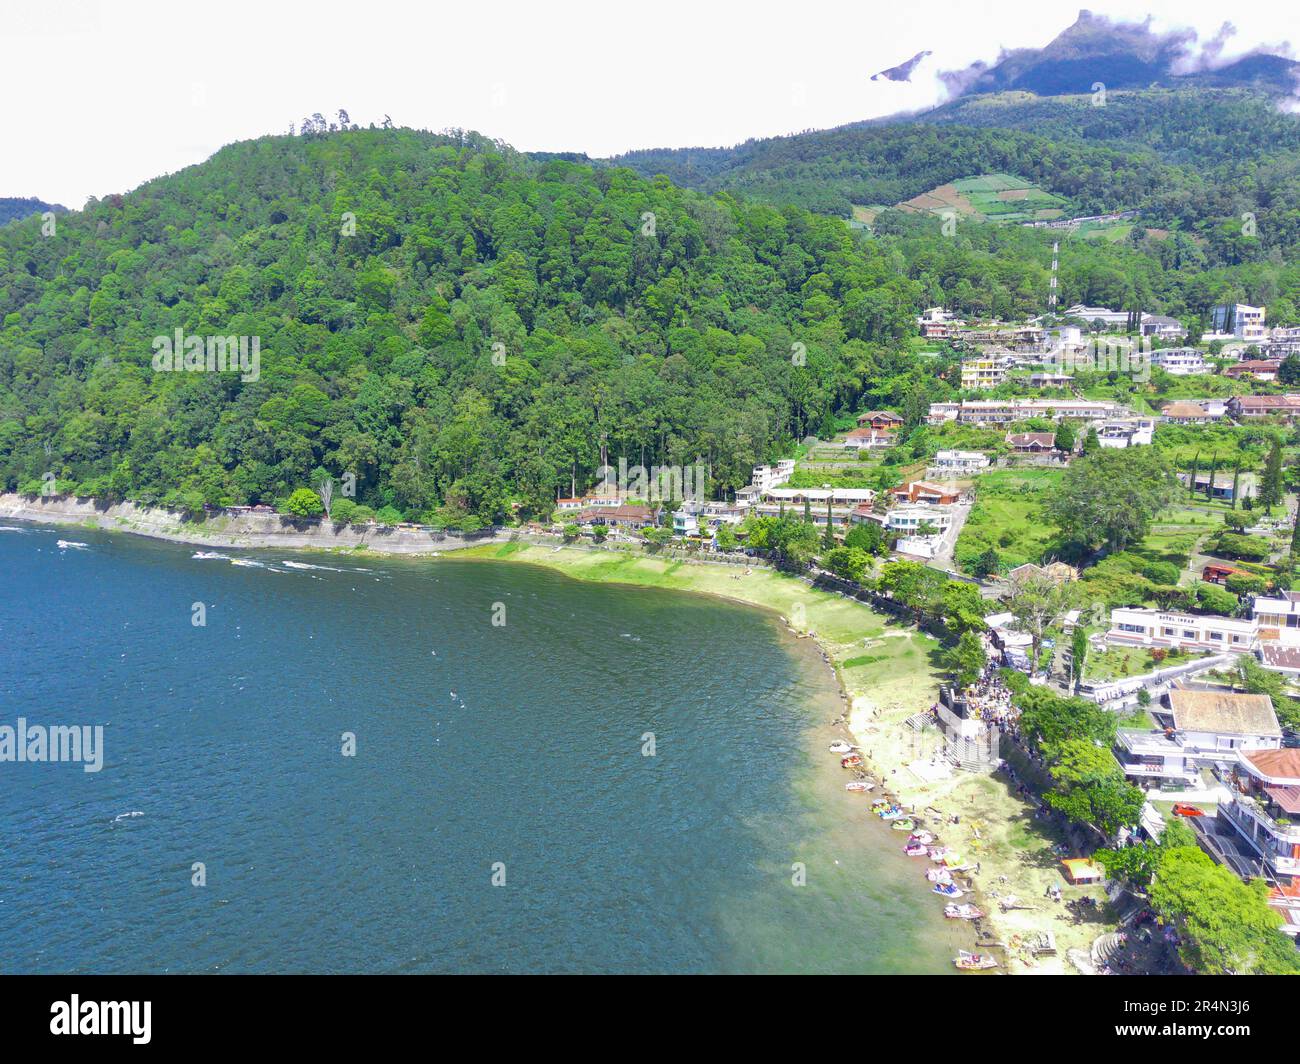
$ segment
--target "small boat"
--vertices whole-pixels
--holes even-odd
[[[875,787],[873,782],[866,780],[855,780],[845,784],[845,790],[853,792],[869,792]]]
[[[227,556],[217,552],[207,551],[200,551],[192,554],[192,559],[205,560],[210,560],[214,559],[225,560]]]
[[[883,798],[877,798],[872,801],[872,805],[873,809],[877,809],[890,806],[891,802],[887,799]]]
[[[845,754],[855,750],[852,745],[842,740],[836,740],[829,745],[829,752],[840,754]]]
[[[937,883],[932,889],[933,893],[946,897],[955,898],[963,896],[966,892],[949,880],[950,881]]]
[[[909,841],[918,843],[927,846],[934,842],[934,836],[928,831],[924,830],[917,830],[911,835]]]
[[[856,753],[851,753],[841,759],[841,766],[847,769],[861,766],[863,761],[860,755]]]
[[[67,549],[71,548],[76,549],[82,549],[87,547],[87,543],[59,539],[56,546],[60,549]]]
[[[973,953],[965,950],[959,950],[959,954],[954,960],[954,965],[960,970],[985,970],[998,967],[1000,963],[990,955]]]
[[[904,851],[905,855],[912,857],[921,856],[925,856],[928,852],[926,846],[913,842],[909,842],[905,847]]]
[[[895,805],[884,809],[877,810],[877,815],[886,820],[897,820],[907,816],[901,807]]]
[[[947,846],[935,846],[930,851],[931,859],[936,863],[943,863],[952,852]]]
[[[927,880],[933,883],[944,884],[949,884],[953,883],[951,875],[947,869],[929,869],[926,873]]]
[[[910,819],[904,819],[895,820],[891,825],[891,828],[896,831],[912,831],[915,826],[914,822]]]
[[[971,920],[982,919],[984,915],[983,911],[971,904],[953,904],[945,907],[944,914],[946,918],[951,919]]]

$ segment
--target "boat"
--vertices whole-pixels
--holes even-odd
[[[886,820],[897,820],[906,816],[904,810],[896,804],[883,809],[877,810],[877,815]]]
[[[929,869],[926,873],[927,880],[933,883],[949,884],[953,882],[950,872],[946,869],[941,868],[939,869]]]
[[[842,768],[852,768],[861,766],[863,761],[860,755],[856,753],[852,753],[840,759]]]
[[[56,546],[60,549],[70,549],[68,548],[79,549],[86,548],[88,544],[81,542],[59,539]]]
[[[873,809],[877,809],[890,806],[891,802],[887,799],[883,798],[877,798],[872,801],[872,805]]]
[[[943,863],[947,857],[951,854],[951,850],[945,846],[935,846],[930,851],[931,859],[936,863]]]
[[[905,818],[896,820],[891,824],[891,828],[896,831],[912,831],[915,826],[914,822],[910,819]]]
[[[959,950],[959,954],[954,960],[954,965],[960,970],[985,970],[998,967],[1000,963],[990,955],[973,953],[965,950]]]
[[[874,783],[867,780],[855,780],[845,784],[845,790],[853,792],[868,792],[874,788]]]
[[[984,912],[972,904],[952,904],[945,907],[944,914],[947,919],[974,920],[984,918]]]
[[[909,842],[904,849],[905,855],[914,857],[917,856],[925,856],[928,851],[925,846],[914,842]]]
[[[966,892],[950,880],[943,882],[939,882],[932,888],[932,892],[947,897],[955,898],[963,896]]]
[[[842,740],[836,740],[829,745],[829,752],[840,754],[845,754],[855,750],[852,745]]]
[[[207,551],[200,551],[192,554],[192,559],[207,560],[217,559],[224,560],[228,557],[217,552]]]
[[[923,830],[913,831],[909,841],[918,843],[927,846],[934,842],[934,837],[929,831]]]

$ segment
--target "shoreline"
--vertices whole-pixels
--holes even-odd
[[[639,551],[562,544],[540,545],[516,533],[494,530],[472,539],[412,529],[393,529],[399,538],[366,538],[370,528],[350,536],[305,532],[279,515],[238,515],[255,521],[209,529],[169,511],[77,500],[35,500],[0,494],[0,518],[46,525],[88,527],[199,546],[421,557],[454,551],[458,557],[538,565],[580,580],[652,587],[710,595],[773,613],[797,639],[811,638],[836,678],[842,716],[828,723],[860,749],[878,786],[861,803],[868,814],[871,799],[887,792],[925,821],[928,809],[941,809],[945,822],[926,826],[970,863],[979,862],[981,871],[971,882],[993,940],[1013,947],[998,950],[1006,973],[1065,974],[1075,970],[1066,962],[1066,949],[1087,949],[1095,936],[1113,928],[1108,922],[1088,931],[1069,922],[1066,907],[1043,899],[1047,882],[1062,883],[1050,837],[1033,818],[1033,806],[1011,793],[1003,779],[956,771],[934,761],[942,742],[934,732],[916,732],[904,722],[934,703],[939,682],[938,640],[866,605],[766,567],[658,557]],[[1034,960],[1014,949],[1015,942],[1044,930],[1056,934],[1057,956]],[[997,901],[1010,893],[1032,908],[1001,912]],[[1068,895],[1101,898],[1100,888],[1066,888]],[[913,858],[920,883],[930,862]]]
[[[1076,925],[1065,905],[1044,898],[1048,884],[1059,884],[1066,899],[1085,897],[1105,901],[1101,887],[1071,887],[1061,877],[1055,837],[1030,803],[1014,794],[1004,776],[982,776],[933,764],[942,743],[936,733],[914,732],[904,721],[934,703],[940,678],[937,660],[938,640],[861,603],[767,568],[754,567],[748,575],[735,565],[666,561],[647,554],[566,546],[558,551],[517,542],[482,546],[457,552],[459,558],[512,561],[543,566],[577,579],[709,594],[775,613],[798,638],[812,638],[837,680],[842,716],[829,724],[861,750],[877,788],[863,797],[862,810],[868,813],[871,800],[887,791],[924,820],[930,807],[942,810],[945,823],[925,826],[982,871],[971,878],[974,900],[985,913],[984,925],[995,941],[1011,947],[992,950],[1005,962],[999,971],[1011,974],[1076,974],[1065,953],[1067,949],[1088,950],[1094,938],[1115,928],[1107,919]],[[1024,941],[1046,930],[1055,936],[1058,955],[1034,959],[1023,950]],[[1027,907],[1001,912],[999,901],[1013,894]],[[929,861],[913,859],[921,883]],[[958,824],[945,822],[956,813]]]

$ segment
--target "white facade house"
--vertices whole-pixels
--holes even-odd
[[[1112,609],[1109,629],[1104,639],[1111,645],[1185,649],[1218,653],[1222,652],[1245,653],[1253,652],[1258,641],[1259,626],[1256,621],[1210,615],[1196,615],[1168,612],[1155,609],[1125,607]]]
[[[1300,592],[1285,592],[1281,598],[1260,596],[1255,599],[1252,606],[1252,617],[1260,629],[1262,638],[1288,646],[1300,646]]]
[[[1168,373],[1176,376],[1206,374],[1209,370],[1200,351],[1191,347],[1178,347],[1155,350],[1150,353],[1151,364],[1159,367]]]
[[[1098,441],[1102,447],[1122,449],[1131,446],[1148,445],[1152,443],[1156,422],[1155,417],[1141,416],[1128,419],[1115,419],[1106,421],[1098,427]]]
[[[1217,818],[1232,828],[1239,838],[1257,854],[1272,877],[1284,881],[1300,875],[1300,750],[1274,748],[1265,750],[1249,750],[1239,753],[1231,800],[1218,805]]]
[[[1099,320],[1109,327],[1127,328],[1130,318],[1129,311],[1123,310],[1117,311],[1102,307],[1094,307],[1081,304],[1076,304],[1067,309],[1064,313],[1063,317],[1083,319],[1090,327],[1094,322]]]
[[[930,405],[928,420],[931,425],[938,425],[950,421],[969,424],[1000,425],[1036,417],[1092,421],[1115,417],[1122,413],[1121,407],[1115,402],[1082,400],[1067,397],[1059,399],[966,400],[959,402],[937,402]]]
[[[976,473],[990,467],[990,458],[981,452],[954,450],[942,450],[937,452],[927,469],[927,478],[942,479],[946,476]]]
[[[1201,339],[1234,339],[1248,343],[1260,343],[1268,337],[1268,331],[1265,325],[1266,315],[1266,308],[1262,306],[1258,307],[1242,304],[1226,304],[1213,307],[1211,315],[1211,329]]]
[[[1201,768],[1217,765],[1235,765],[1240,752],[1278,749],[1282,734],[1268,695],[1236,694],[1221,690],[1170,690],[1167,705],[1150,710],[1158,730],[1148,732],[1123,729],[1117,734],[1115,752],[1127,776],[1136,781],[1178,788],[1199,785]]]
[[[1167,316],[1151,314],[1142,314],[1140,324],[1140,331],[1142,335],[1166,339],[1181,339],[1187,335],[1187,330],[1178,319]]]

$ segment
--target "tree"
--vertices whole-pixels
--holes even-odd
[[[1043,639],[1047,631],[1058,623],[1068,606],[1069,596],[1066,586],[1044,573],[1033,573],[1013,581],[1008,600],[1008,607],[1014,618],[1012,624],[1015,629],[1030,635],[1032,642],[1031,661],[1036,667]]]
[[[1197,609],[1205,613],[1222,616],[1233,616],[1236,612],[1239,605],[1239,599],[1235,595],[1223,588],[1211,583],[1203,582],[1197,584],[1195,591]]]
[[[331,506],[333,498],[334,487],[332,479],[327,473],[320,480],[317,486],[317,490],[327,521],[332,517]]]
[[[943,591],[949,580],[943,573],[917,562],[897,561],[882,565],[879,581],[880,589],[891,594],[894,599],[915,612],[918,623],[924,615],[938,616],[942,608]]]
[[[728,552],[735,550],[739,543],[735,530],[730,523],[724,522],[718,526],[716,536],[716,545],[719,550]]]
[[[1199,450],[1193,457],[1189,471],[1188,485],[1189,491],[1189,497],[1194,499],[1196,491],[1196,483],[1199,470]]]
[[[973,631],[967,631],[962,633],[956,645],[948,650],[946,656],[946,664],[953,677],[954,683],[958,688],[963,688],[977,682],[988,662],[982,641]]]
[[[826,525],[823,540],[824,545],[827,549],[834,548],[836,544],[833,525],[831,501],[828,496],[826,511]]]
[[[1284,491],[1281,440],[1275,435],[1267,458],[1264,471],[1260,482],[1259,497],[1265,508],[1266,514],[1270,514],[1273,506],[1281,503]]]
[[[1293,525],[1289,551],[1292,556],[1300,556],[1300,499],[1297,500],[1296,515]]]
[[[942,589],[942,609],[945,622],[948,628],[955,633],[976,632],[984,631],[987,627],[984,620],[985,612],[985,604],[977,586],[960,580],[949,580]]]
[[[1241,462],[1239,457],[1234,464],[1232,487],[1232,497],[1230,501],[1231,508],[1235,511],[1237,505],[1239,490],[1241,467]]]
[[[1154,447],[1103,450],[1089,457],[1078,460],[1067,470],[1059,486],[1048,494],[1044,511],[1067,538],[1089,550],[1104,545],[1119,551],[1144,535],[1152,518],[1173,500],[1172,478]]]
[[[1163,849],[1150,887],[1151,904],[1161,916],[1175,924],[1180,932],[1180,955],[1187,966],[1202,974],[1300,974],[1300,954],[1281,931],[1282,915],[1266,903],[1267,885],[1262,879],[1246,884],[1228,868],[1217,864],[1195,844]]]
[[[1071,637],[1071,666],[1073,685],[1076,691],[1081,683],[1085,674],[1086,661],[1089,647],[1087,632],[1080,619],[1074,627]]]
[[[1091,456],[1097,454],[1102,450],[1098,433],[1095,427],[1090,425],[1085,435],[1081,449],[1081,453],[1085,456]]]
[[[1001,561],[999,556],[993,547],[988,547],[977,559],[974,566],[974,575],[982,579],[997,575],[1000,571]]]
[[[871,563],[871,557],[864,551],[857,547],[839,546],[829,551],[824,558],[825,567],[837,575],[854,582],[859,582]]]
[[[884,535],[882,527],[876,521],[864,521],[853,526],[844,537],[844,545],[848,547],[857,547],[872,555],[880,554],[884,549]]]
[[[285,512],[297,517],[305,518],[318,517],[324,509],[321,498],[313,490],[306,488],[299,488],[292,493],[286,501],[284,505]]]
[[[1054,440],[1054,447],[1063,453],[1068,455],[1073,452],[1076,441],[1076,434],[1074,424],[1066,420],[1062,420],[1057,427]]]

